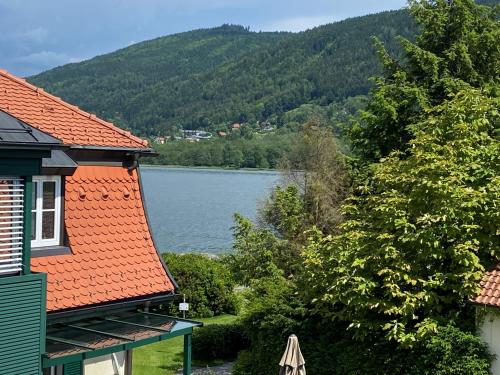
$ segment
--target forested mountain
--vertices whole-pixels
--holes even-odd
[[[214,128],[229,121],[254,122],[258,120],[270,120],[275,125],[280,125],[285,121],[287,112],[308,103],[325,106],[342,101],[349,97],[367,93],[370,86],[369,77],[380,72],[371,37],[377,35],[393,53],[398,48],[395,36],[400,35],[410,38],[416,33],[416,26],[405,9],[354,18],[322,26],[301,33],[282,33],[252,32],[242,26],[226,25],[217,28],[197,30],[159,38],[141,43],[79,63],[65,65],[29,78],[31,82],[64,99],[113,122],[143,135],[167,134],[178,128]]]

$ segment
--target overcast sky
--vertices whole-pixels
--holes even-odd
[[[250,27],[252,31],[301,31],[319,25],[347,18],[405,6],[406,0],[134,0],[0,0],[0,67],[20,76],[28,76],[56,66],[78,61],[115,50],[137,42],[165,35],[201,28],[218,26],[225,23],[239,24]]]

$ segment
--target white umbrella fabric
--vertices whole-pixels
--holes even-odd
[[[281,368],[280,369],[279,375],[306,375],[305,364],[304,359],[300,350],[299,344],[297,336],[293,334],[289,336],[286,348],[284,353],[279,364]]]

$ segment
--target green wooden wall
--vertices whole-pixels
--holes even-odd
[[[0,375],[39,375],[41,371],[41,354],[45,352],[45,341],[46,313],[45,309],[46,293],[46,274],[32,274],[26,275],[0,278]]]
[[[79,362],[74,362],[67,364],[64,365],[64,375],[82,375],[82,363],[81,361]]]

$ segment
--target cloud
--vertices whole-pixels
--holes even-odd
[[[49,35],[49,34],[48,30],[42,27],[38,27],[36,28],[30,29],[23,32],[20,36],[23,39],[37,43],[42,43],[46,41]]]
[[[334,16],[308,16],[306,17],[294,17],[278,20],[268,24],[261,27],[260,31],[288,31],[297,32],[306,30],[321,25],[337,21]]]

